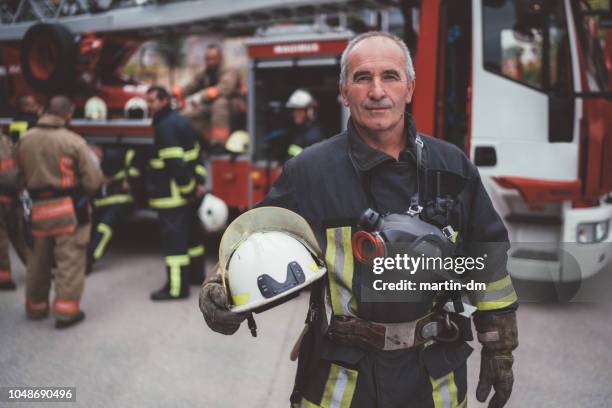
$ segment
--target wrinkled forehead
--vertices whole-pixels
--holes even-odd
[[[350,52],[347,59],[348,71],[351,72],[356,68],[379,67],[386,69],[398,69],[400,72],[405,71],[406,63],[404,52],[400,46],[396,42],[389,38],[383,37],[371,37],[363,40],[356,44]]]

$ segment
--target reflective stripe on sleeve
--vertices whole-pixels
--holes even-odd
[[[288,152],[289,156],[290,156],[294,157],[298,155],[304,150],[302,147],[295,144],[291,144],[293,145],[290,145],[287,152]]]
[[[199,144],[196,143],[194,148],[189,150],[185,151],[184,156],[184,160],[186,161],[190,161],[197,160],[199,157],[200,152],[200,148]]]
[[[517,301],[517,296],[512,283],[510,275],[506,275],[504,278],[486,284],[486,291],[475,291],[470,294],[472,302],[480,311],[484,311],[500,309],[507,307]]]
[[[352,294],[353,268],[353,256],[351,242],[351,227],[342,227],[340,228],[327,229],[326,233],[327,237],[326,260],[327,265],[332,306],[334,314],[341,315],[355,316],[357,308],[356,301]]]
[[[192,178],[188,184],[184,185],[178,185],[178,189],[179,191],[182,195],[186,195],[192,192],[195,188],[196,182],[195,184],[195,179]]]
[[[202,177],[206,177],[207,175],[207,171],[205,167],[203,165],[199,164],[195,166],[195,172],[196,174],[201,176]]]
[[[188,255],[192,258],[196,257],[203,256],[205,252],[205,249],[203,245],[198,245],[193,247],[188,250]]]
[[[158,155],[160,159],[177,159],[177,158],[181,159],[183,158],[185,153],[183,148],[182,147],[174,146],[175,147],[170,147],[164,148],[159,150]]]

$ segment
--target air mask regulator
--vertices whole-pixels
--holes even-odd
[[[401,252],[420,256],[445,258],[454,254],[456,233],[450,225],[441,229],[420,219],[419,214],[422,208],[414,206],[405,213],[398,213],[380,214],[371,209],[365,210],[360,219],[360,224],[363,229],[355,233],[352,238],[352,246],[354,255],[359,262],[366,263],[372,263],[374,258],[391,256],[401,250]]]

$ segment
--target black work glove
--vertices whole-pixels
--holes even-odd
[[[243,320],[247,317],[247,313],[236,313],[229,311],[229,304],[227,295],[223,287],[220,274],[216,273],[210,279],[205,281],[201,289],[199,299],[199,306],[201,311],[208,326],[216,332],[228,335],[234,334],[238,329]]]
[[[486,402],[492,387],[495,392],[489,403],[488,408],[501,408],[505,406],[510,397],[514,381],[512,368],[513,362],[512,352],[518,345],[518,331],[516,321],[516,313],[512,311],[498,314],[487,312],[475,315],[474,321],[478,334],[478,338],[482,345],[481,364],[479,380],[476,392],[477,401]]]

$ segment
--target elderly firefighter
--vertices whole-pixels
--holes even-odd
[[[345,49],[341,61],[340,94],[351,115],[346,131],[305,150],[285,165],[284,171],[260,206],[284,207],[303,216],[312,227],[322,250],[327,268],[327,279],[318,280],[312,287],[306,330],[301,341],[297,374],[291,401],[297,407],[428,407],[464,407],[467,403],[467,359],[473,349],[465,342],[472,339],[469,315],[477,308],[473,318],[482,346],[480,378],[476,393],[478,400],[485,401],[494,388],[489,408],[501,408],[508,401],[513,385],[512,352],[518,345],[515,311],[517,298],[506,268],[507,233],[484,188],[477,169],[459,149],[445,142],[418,134],[405,106],[411,102],[415,85],[413,68],[408,49],[400,39],[388,33],[372,32],[355,37]],[[371,258],[398,255],[406,248],[435,254],[437,250],[453,259],[458,255],[480,258],[487,251],[486,269],[471,272],[470,279],[486,284],[486,290],[466,293],[447,291],[373,291],[372,279],[397,279],[397,274],[390,272],[374,277]],[[228,311],[228,298],[218,274],[202,285],[200,307],[209,326],[219,332],[229,335],[237,330],[245,314]],[[420,269],[412,278],[428,282],[439,275]],[[451,268],[450,278],[458,273]],[[283,285],[276,281],[267,286]],[[253,274],[266,272],[254,269]]]
[[[241,90],[241,77],[238,70],[224,63],[222,51],[219,45],[212,44],[206,48],[204,60],[206,68],[184,87],[175,89],[175,93],[187,97],[187,106],[183,113],[203,137],[213,145],[223,145],[230,135],[230,131],[232,114],[240,109],[243,98]]]
[[[150,207],[158,210],[162,247],[166,263],[167,281],[163,287],[151,294],[151,299],[155,301],[185,298],[189,296],[189,283],[200,285],[204,278],[204,248],[202,241],[201,225],[197,213],[198,206],[205,192],[204,182],[205,168],[201,163],[200,146],[195,132],[186,119],[170,108],[170,96],[166,89],[161,87],[151,87],[148,91],[146,97],[149,109],[153,116],[153,123],[155,130],[155,155],[149,162],[149,173],[147,180]]]
[[[13,156],[13,144],[9,137],[0,133],[0,290],[13,290],[17,288],[12,278],[9,254],[9,242],[12,244],[22,262],[26,264],[26,257],[27,249],[23,232],[22,213],[19,207],[20,203],[18,194],[19,190],[17,178],[17,166]]]
[[[92,270],[94,264],[101,259],[113,235],[115,228],[129,216],[133,209],[134,198],[132,194],[131,182],[140,176],[140,171],[135,165],[135,150],[131,148],[114,148],[105,150],[102,156],[101,167],[106,181],[93,199],[93,228],[91,241],[88,248],[88,273]]]
[[[56,328],[65,328],[83,320],[85,316],[80,309],[80,300],[83,292],[86,263],[86,251],[90,235],[90,211],[88,199],[101,186],[102,176],[97,159],[82,138],[65,127],[73,115],[74,106],[65,96],[55,96],[50,100],[48,108],[35,127],[28,131],[17,145],[17,159],[21,178],[32,200],[30,226],[34,241],[32,256],[28,258],[26,289],[26,315],[33,319],[46,317],[49,309],[48,300],[51,282],[51,269],[54,258],[57,265],[55,280],[56,297],[53,303],[53,310],[56,320]]]

